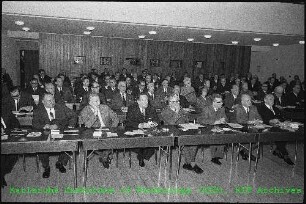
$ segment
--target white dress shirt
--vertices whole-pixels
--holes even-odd
[[[47,108],[45,107],[47,111],[48,115],[50,121],[54,119],[55,119],[55,109],[53,108]],[[53,115],[53,118],[50,113],[51,111]]]

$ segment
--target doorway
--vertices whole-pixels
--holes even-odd
[[[34,74],[38,73],[39,67],[39,51],[37,50],[20,50],[20,83],[21,89],[27,88],[28,85]]]

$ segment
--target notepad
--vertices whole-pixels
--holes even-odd
[[[227,123],[230,127],[235,128],[243,128],[243,126],[239,124],[235,123]]]
[[[141,135],[145,133],[143,132],[145,131],[141,130],[137,129],[139,130],[133,130],[132,132],[128,131],[123,134],[130,135],[134,135],[141,134]]]
[[[1,135],[1,140],[7,140],[8,139],[8,135]]]
[[[40,132],[31,132],[25,137],[37,137],[41,136],[42,133]]]
[[[102,137],[102,131],[94,131],[93,136],[94,138],[101,137]]]
[[[190,123],[187,123],[183,124],[178,124],[184,129],[188,129],[186,130],[193,129],[197,129],[201,127],[205,127],[205,126],[198,124]]]
[[[118,137],[118,134],[117,133],[107,132],[105,133],[107,133],[107,137]]]

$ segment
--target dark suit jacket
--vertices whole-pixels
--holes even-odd
[[[104,93],[107,101],[108,106],[109,105],[110,105],[112,99],[114,94],[120,91],[116,88],[115,87],[114,92],[109,86],[107,90],[106,88]]]
[[[167,106],[161,113],[161,120],[165,122],[163,123],[166,125],[174,125],[178,124],[187,123],[189,122],[189,117],[187,112],[182,109],[181,108],[177,114],[175,111],[171,110],[169,106]]]
[[[100,127],[100,123],[99,118],[94,115],[94,113],[90,107],[90,105],[86,105],[82,110],[79,117],[79,123],[81,124],[85,124],[85,126],[89,128],[93,127],[97,128]],[[101,114],[102,120],[106,127],[117,127],[119,122],[119,120],[116,113],[110,109],[107,105],[102,104],[101,103],[99,107]]]
[[[199,96],[196,101],[196,105],[195,106],[196,112],[201,113],[204,109],[207,106],[212,105],[212,100],[210,96],[206,96],[205,99],[201,96]]]
[[[231,89],[229,84],[226,82],[224,87],[221,83],[218,84],[216,92],[222,94],[224,94],[225,91],[230,91],[230,89]]]
[[[121,107],[124,107],[123,100],[119,91],[113,94],[113,98],[112,98],[110,107],[115,111],[117,112],[121,112]],[[126,107],[128,107],[134,103],[134,96],[131,95],[126,93]]]
[[[197,122],[201,124],[208,124],[213,125],[215,121],[220,120],[218,119],[225,118],[227,121],[227,118],[225,114],[225,111],[223,107],[215,111],[212,105],[208,106],[206,106],[203,111],[201,115],[198,117]]]
[[[146,94],[148,97],[148,99],[150,106],[154,108],[155,109],[163,108],[163,107],[160,100],[157,95],[155,91],[154,94],[154,98],[153,100],[153,96],[150,95],[149,92],[146,92]]]
[[[238,95],[235,100],[234,97],[232,93],[227,93],[225,94],[224,103],[225,111],[228,112],[230,110],[232,110],[232,106],[236,104],[240,104],[241,102],[241,97],[242,96]]]
[[[57,87],[55,85],[55,92],[54,96],[56,101],[62,101],[70,103],[74,102],[74,99],[72,94],[69,88],[67,87],[62,87],[62,94],[59,92]]]
[[[257,100],[264,101],[264,99],[265,95],[271,93],[269,90],[265,93],[261,88],[258,92],[257,96],[255,96],[253,97]]]
[[[51,79],[53,79],[47,75],[45,75],[44,78],[39,77],[42,84],[44,85],[46,83],[51,83]]]
[[[25,92],[20,92],[20,97],[18,106],[20,110],[21,107],[30,106],[34,106],[35,104],[33,99],[31,95]],[[8,97],[2,98],[3,108],[7,109],[11,111],[15,111],[15,102],[11,95],[6,96]]]
[[[146,109],[145,112],[145,117],[140,111],[140,109],[138,104],[137,102],[133,104],[128,108],[127,117],[126,121],[127,121],[126,125],[127,127],[138,128],[138,126],[140,123],[144,123],[149,121],[149,118],[153,119],[151,120],[158,123],[159,123],[159,119],[156,112],[154,108],[149,105]]]
[[[55,104],[54,108],[55,110],[55,119],[51,121],[49,119],[47,111],[43,104],[40,104],[37,109],[34,109],[33,118],[32,124],[34,129],[42,130],[45,125],[48,124],[55,124],[60,128],[58,129],[63,129],[69,126],[75,126],[75,125],[77,121],[77,116],[75,112],[64,105],[62,104]]]
[[[89,96],[91,93],[91,91],[89,92],[84,95],[83,96],[82,100],[80,104],[79,110],[81,111],[83,108],[89,104]],[[99,95],[101,105],[102,104],[106,104],[106,99],[104,94],[102,93],[97,94]]]
[[[133,94],[136,99],[138,98],[139,94],[140,94],[140,90],[138,86],[139,85],[135,86],[133,90],[132,91]],[[148,89],[144,88],[143,92],[141,92],[141,93],[145,93],[148,91],[146,90]]]
[[[191,105],[190,104],[186,98],[185,96],[179,95],[180,105],[182,108],[187,108]]]
[[[235,120],[234,122],[242,124],[247,124],[248,121],[252,121],[258,119],[258,120],[262,120],[262,119],[257,110],[256,106],[251,105],[249,108],[249,113],[246,113],[245,109],[244,108],[240,103],[235,109]]]
[[[282,120],[284,119],[282,114],[281,113],[279,109],[273,106],[273,111],[274,109],[275,115],[264,103],[259,106],[258,107],[258,111],[261,116],[261,117],[263,121],[263,123],[268,124],[269,124],[269,121],[273,119],[277,119]]]
[[[26,92],[31,95],[36,95],[43,96],[43,95],[45,91],[45,90],[41,88],[38,86],[36,90],[34,91],[32,87],[30,86],[24,90]]]
[[[290,93],[285,97],[286,99],[286,104],[290,106],[300,106],[300,105],[302,102],[302,100],[304,97],[301,91],[297,96],[292,92]]]
[[[15,128],[19,128],[20,126],[19,122],[13,113],[9,110],[4,107],[2,103],[1,117],[3,118],[3,119],[6,126],[6,129],[9,130]]]
[[[82,85],[75,88],[75,94],[77,99],[78,99],[87,93],[83,87]],[[88,88],[88,92],[90,92],[90,88]]]
[[[283,95],[281,97],[281,102],[278,97],[274,94],[274,106],[277,105],[282,106],[283,107],[288,105],[286,100],[288,99]]]

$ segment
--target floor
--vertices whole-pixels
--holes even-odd
[[[123,157],[123,153],[119,153],[119,165],[117,169],[114,158],[109,169],[104,169],[102,165],[98,160],[98,156],[94,156],[89,162],[87,188],[82,188],[82,156],[78,161],[78,189],[73,190],[73,169],[67,169],[67,174],[61,174],[55,168],[56,156],[50,157],[51,175],[49,179],[42,179],[42,168],[39,169],[39,173],[36,172],[35,155],[30,155],[26,156],[26,173],[23,169],[22,157],[20,157],[11,174],[6,175],[7,187],[1,189],[1,201],[6,202],[100,202],[178,202],[219,202],[284,203],[302,203],[304,198],[304,143],[298,145],[298,154],[297,161],[295,166],[289,166],[282,160],[272,155],[270,145],[265,145],[263,149],[263,158],[260,158],[256,174],[253,169],[248,174],[248,162],[241,159],[237,162],[235,152],[233,162],[231,159],[231,151],[227,155],[227,159],[221,159],[222,165],[219,166],[210,162],[210,153],[209,149],[204,149],[204,158],[201,150],[198,151],[196,161],[199,166],[204,170],[204,174],[197,174],[181,168],[178,180],[179,181],[175,182],[175,176],[177,164],[177,148],[173,152],[173,162],[172,181],[165,180],[165,172],[168,179],[168,172],[162,169],[159,176],[159,169],[154,157],[149,161],[145,161],[146,166],[142,168],[138,165],[138,161],[135,153],[132,153],[132,167],[129,169],[128,154]],[[287,148],[293,161],[295,144],[288,144]],[[49,190],[39,193],[32,192],[27,193],[29,188],[37,188]],[[161,159],[163,168],[165,163],[165,155]],[[24,193],[20,192],[16,192],[18,188],[24,188]],[[265,188],[271,191],[265,193]]]

